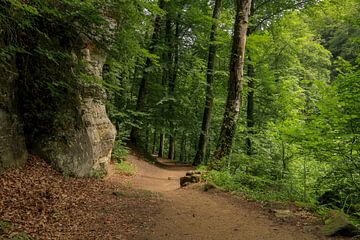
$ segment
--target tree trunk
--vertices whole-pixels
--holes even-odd
[[[211,117],[213,105],[213,89],[214,73],[214,69],[216,54],[217,47],[216,43],[216,33],[218,25],[217,21],[219,18],[221,10],[222,0],[215,0],[215,4],[212,17],[214,21],[211,31],[210,36],[210,41],[208,59],[207,71],[206,76],[207,80],[206,95],[205,106],[203,116],[201,131],[195,158],[192,165],[196,166],[202,163],[205,159],[207,150],[208,140],[209,131],[211,122]]]
[[[248,86],[247,107],[247,122],[248,136],[246,139],[247,155],[250,156],[253,154],[252,143],[251,136],[254,132],[253,133],[254,121],[254,79],[255,75],[254,66],[252,62],[250,57],[248,57],[249,62],[248,63],[248,72],[247,70],[248,76]]]
[[[144,110],[145,104],[145,100],[147,92],[148,70],[152,63],[151,59],[148,57],[146,61],[138,93],[137,103],[136,107],[136,111],[140,112]],[[152,54],[155,52],[156,46],[158,43],[160,38],[161,32],[161,20],[162,22],[161,16],[157,15],[155,19],[154,24],[154,30],[150,44],[149,48],[149,52]],[[137,126],[133,126],[130,134],[130,138],[131,140],[134,144],[138,144],[140,137],[140,128]],[[160,0],[159,3],[159,8],[164,9],[165,0]],[[138,121],[140,119],[134,119]]]
[[[172,69],[168,68],[171,69],[172,73],[169,80],[169,93],[170,97],[174,98],[175,92],[175,86],[177,75],[179,59],[179,25],[178,20],[176,23],[174,40],[175,44],[173,47],[174,51],[174,60]],[[174,160],[175,154],[175,132],[174,125],[172,120],[170,120],[170,128],[169,147],[168,158],[172,160]],[[175,112],[174,111],[172,103],[171,101],[169,107],[169,112],[171,113]],[[173,42],[171,38],[171,36],[169,36],[169,49],[173,49],[171,47],[171,42]]]
[[[184,131],[181,138],[180,149],[180,154],[179,158],[180,162],[185,162],[186,160],[186,136],[185,131]]]
[[[154,130],[153,141],[152,154],[156,154],[157,139],[157,134],[156,129]]]
[[[230,154],[231,149],[236,130],[237,122],[239,115],[242,100],[243,78],[243,73],[245,53],[246,40],[249,17],[251,5],[251,0],[236,0],[236,17],[234,25],[234,32],[230,66],[230,75],[228,87],[228,94],[225,112],[217,147],[213,157],[213,160],[210,166],[216,169],[218,160]]]
[[[147,127],[145,133],[145,151],[146,153],[150,152],[148,151],[149,149],[150,135],[150,131],[149,127]]]
[[[247,71],[248,83],[247,107],[247,116],[246,120],[247,128],[246,149],[247,155],[252,157],[253,153],[252,139],[253,132],[254,134],[253,128],[255,124],[254,119],[254,90],[255,84],[254,80],[255,76],[255,72],[254,65],[252,61],[250,53],[248,51],[248,67]],[[256,28],[254,24],[250,24],[253,25],[249,27],[247,32],[247,36],[250,36],[254,31],[255,33]],[[255,14],[255,1],[253,0],[251,4],[251,10],[250,10],[252,14]]]
[[[163,129],[160,135],[160,142],[159,146],[158,157],[162,158],[164,156],[164,152],[165,138],[165,134],[163,133]]]
[[[169,138],[169,146],[168,159],[173,160],[174,160],[175,154],[175,137],[172,135],[170,135]]]

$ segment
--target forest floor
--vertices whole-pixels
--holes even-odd
[[[161,164],[155,165],[147,162],[132,152],[127,159],[136,167],[136,173],[132,176],[121,174],[115,164],[110,165],[109,174],[105,179],[80,179],[65,177],[53,170],[50,166],[40,159],[32,156],[24,168],[6,172],[0,176],[0,240],[6,239],[87,240],[133,239],[146,240],[176,239],[189,240],[233,239],[240,240],[258,240],[325,239],[316,225],[317,219],[305,211],[289,206],[292,212],[292,217],[281,218],[275,217],[271,209],[284,208],[283,204],[267,206],[261,203],[248,201],[244,198],[240,197],[214,189],[204,192],[200,185],[194,185],[179,189],[179,178],[184,175],[191,167],[184,165],[177,165],[165,160],[160,160]],[[35,238],[11,238],[24,231]]]
[[[160,240],[165,239],[182,240],[186,239],[197,240],[225,239],[244,240],[296,240],[329,239],[321,235],[318,219],[308,212],[290,205],[286,206],[282,203],[265,204],[247,200],[243,197],[236,196],[216,189],[204,192],[200,183],[183,188],[179,188],[179,178],[192,168],[174,164],[160,158],[161,167],[149,163],[131,153],[128,158],[129,162],[136,166],[137,172],[131,180],[132,186],[137,189],[141,189],[160,193],[163,200],[159,206],[159,213],[153,217],[152,225],[135,235],[134,239]],[[275,217],[274,209],[290,210],[292,216],[280,217]]]

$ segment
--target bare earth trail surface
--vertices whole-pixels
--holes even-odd
[[[179,178],[185,175],[186,171],[192,168],[181,166],[172,166],[165,162],[162,168],[149,163],[134,155],[129,155],[128,160],[137,167],[137,172],[131,180],[133,187],[154,192],[159,192],[164,199],[160,205],[160,210],[158,214],[154,216],[153,225],[139,232],[133,239],[147,239],[151,240],[166,239],[182,240],[186,239],[203,240],[217,239],[221,240],[225,239],[248,240],[296,240],[327,239],[327,238],[307,232],[301,227],[293,226],[292,224],[282,223],[271,217],[252,203],[242,199],[237,199],[227,194],[216,190],[209,192],[200,191],[200,188],[193,187],[179,188]]]

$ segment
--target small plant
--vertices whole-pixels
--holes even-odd
[[[116,165],[117,168],[122,174],[130,176],[135,174],[136,170],[135,166],[130,163],[125,161],[120,161],[122,162],[118,162]]]
[[[100,179],[104,178],[107,174],[107,172],[105,168],[100,168],[102,169],[93,169],[90,174],[90,177],[98,179]]]
[[[126,187],[130,189],[133,187],[133,183],[131,181],[127,181],[125,184]]]
[[[202,190],[206,192],[212,189],[215,189],[217,187],[213,184],[211,183],[207,183],[203,185],[202,186]]]
[[[33,238],[25,232],[23,232],[21,233],[16,235],[11,238],[11,240],[34,240],[34,238]]]
[[[118,192],[113,192],[113,195],[117,197],[125,197],[128,195],[124,192],[122,192],[116,191]]]
[[[13,228],[13,224],[11,222],[7,221],[0,221],[0,235],[5,234],[12,230]]]
[[[128,154],[128,148],[125,146],[123,141],[119,139],[115,143],[112,154],[112,159],[119,163],[125,160]]]

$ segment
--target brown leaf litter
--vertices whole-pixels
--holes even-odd
[[[86,178],[81,179],[73,178],[66,178],[54,170],[46,163],[37,157],[31,156],[27,164],[24,168],[6,172],[0,176],[0,221],[10,221],[14,226],[13,230],[0,236],[0,239],[10,239],[15,233],[25,232],[36,239],[62,239],[66,240],[75,239],[130,239],[138,233],[143,228],[148,228],[152,221],[151,217],[160,211],[157,206],[160,200],[159,196],[152,194],[144,194],[140,191],[136,191],[123,185],[111,183],[103,180]]]

